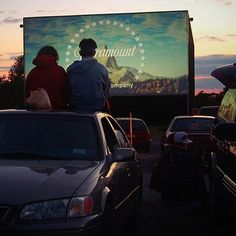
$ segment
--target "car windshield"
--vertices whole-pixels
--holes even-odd
[[[176,120],[173,126],[173,132],[184,131],[193,132],[197,132],[210,133],[214,123],[214,119],[207,119],[196,118],[192,119],[176,119]]]
[[[138,131],[145,131],[146,129],[146,128],[143,122],[139,120],[132,120],[132,124],[133,130]],[[118,122],[123,129],[127,131],[128,130],[130,129],[130,120],[118,120]]]
[[[0,117],[0,158],[21,158],[60,159],[65,160],[69,159],[84,160],[100,160],[100,155],[98,143],[98,137],[95,126],[94,120],[90,117],[86,117],[55,115],[25,115],[7,116],[5,115]]]

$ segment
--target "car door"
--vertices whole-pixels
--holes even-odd
[[[236,174],[235,169],[236,171],[236,142],[224,142],[218,141],[218,149],[216,153],[215,152],[216,164],[216,169],[219,183],[222,189],[223,186],[223,191],[226,195],[226,197],[229,201],[232,208],[233,205],[235,210],[236,208]]]
[[[222,173],[233,181],[236,182],[236,174],[235,170],[236,158],[236,143],[234,142],[221,140],[214,138],[213,139],[213,140],[216,144],[217,149],[214,152],[214,156],[216,159],[216,166]]]
[[[133,161],[129,161],[125,164],[127,164],[127,171],[129,179],[130,181],[131,179],[131,183],[129,187],[129,192],[131,192],[135,191],[140,184],[141,172],[141,165],[140,160],[137,155],[137,152],[136,155]],[[131,147],[129,140],[126,135],[115,120],[113,118],[109,117],[108,118],[108,119],[116,133],[118,137],[119,142],[121,147],[126,148],[127,148]]]
[[[216,145],[215,149],[212,153],[212,189],[211,187],[212,192],[213,206],[219,207],[226,208],[232,215],[235,220],[236,218],[236,158],[236,144],[235,140],[236,140],[235,136],[236,126],[232,123],[222,123],[217,125],[214,131],[214,136],[212,137],[213,141]]]
[[[106,176],[107,180],[107,185],[111,192],[113,196],[115,207],[115,211],[116,209],[120,216],[129,210],[132,204],[131,197],[133,196],[132,192],[137,186],[137,176],[135,176],[139,174],[135,169],[139,167],[135,158],[133,161],[114,162],[110,164],[109,170]],[[107,144],[112,154],[116,148],[121,147],[131,147],[126,137],[123,132],[118,125],[115,130],[113,126],[115,121],[111,118],[104,117],[101,120]],[[118,140],[117,131],[119,132],[120,137]]]

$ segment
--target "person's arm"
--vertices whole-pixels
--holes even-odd
[[[31,78],[30,73],[29,73],[26,79],[25,84],[25,99],[30,96],[30,84]]]
[[[70,104],[69,103],[69,96],[70,92],[69,85],[69,80],[68,75],[64,69],[61,72],[61,77],[63,86],[62,87],[61,91],[62,95],[64,98],[66,105]]]
[[[106,72],[104,77],[105,85],[105,94],[107,101],[110,97],[111,82],[108,74],[108,73],[107,69],[105,72]]]

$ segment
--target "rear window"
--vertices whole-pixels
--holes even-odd
[[[199,115],[203,115],[212,116],[216,117],[217,116],[218,108],[220,107],[216,106],[216,107],[214,106],[212,107],[201,107],[199,110]]]
[[[132,122],[132,126],[133,130],[138,131],[146,131],[147,128],[146,127],[143,121],[137,120],[133,120]],[[130,120],[117,120],[121,127],[126,131],[128,131],[130,128]]]
[[[31,116],[4,116],[6,115],[0,117],[0,157],[7,154],[11,156],[15,154],[19,154],[18,157],[33,157],[34,155],[38,155],[46,159],[69,159],[98,160],[100,159],[98,141],[98,137],[94,120],[89,117],[61,116]]]
[[[215,119],[177,119],[174,124],[173,128],[173,132],[183,131],[194,132],[203,132],[207,133],[211,132],[212,126],[213,128],[214,120]]]

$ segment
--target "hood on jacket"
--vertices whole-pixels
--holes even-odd
[[[81,73],[86,70],[90,67],[97,62],[97,60],[93,58],[89,59],[84,59],[80,61],[76,61],[71,65],[68,67],[67,72],[72,73]]]
[[[55,56],[51,55],[39,55],[41,56],[37,56],[35,59],[34,57],[33,64],[39,67],[43,67],[48,66],[55,64],[57,64],[57,62]]]

